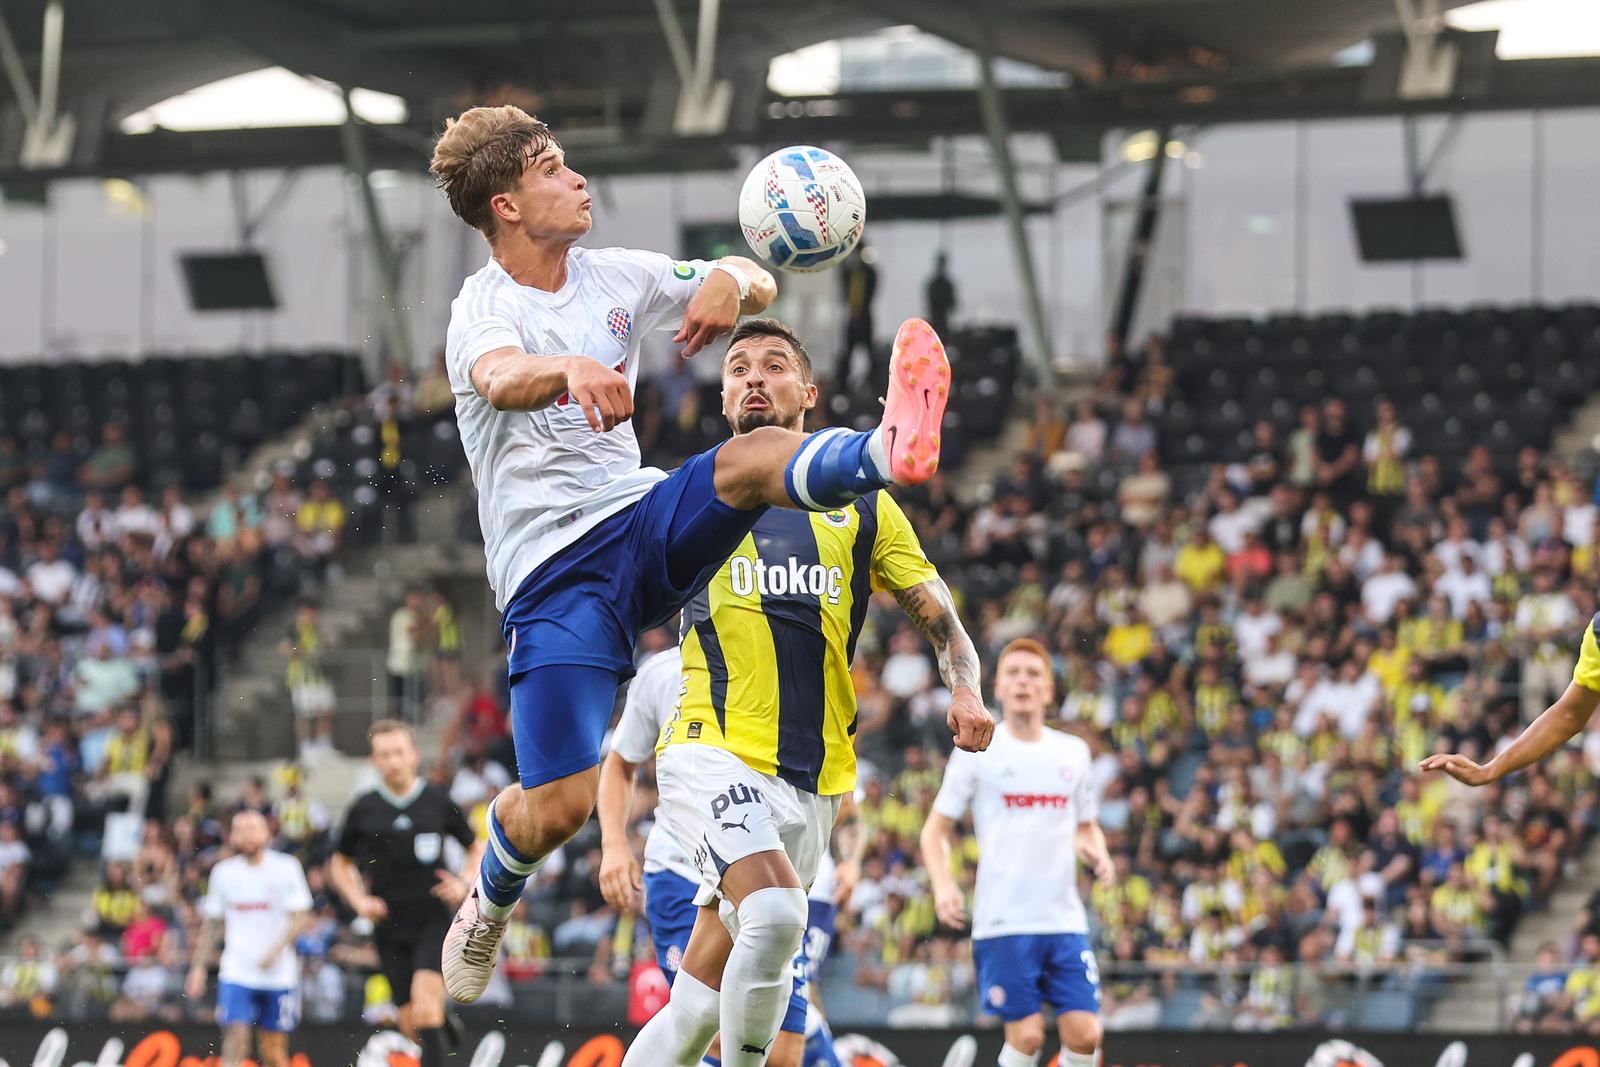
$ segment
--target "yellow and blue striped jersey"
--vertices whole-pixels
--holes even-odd
[[[1574,671],[1574,682],[1592,691],[1600,691],[1600,613],[1597,613],[1591,621],[1581,640],[1579,658]]]
[[[657,752],[674,743],[705,743],[731,751],[753,769],[819,795],[838,795],[855,789],[856,696],[849,670],[872,591],[907,589],[938,577],[903,512],[887,493],[873,492],[842,509],[816,513],[774,508],[766,513],[708,584],[684,609],[682,643],[683,675],[676,714],[664,725]]]

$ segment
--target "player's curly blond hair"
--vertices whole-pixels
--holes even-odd
[[[456,215],[488,237],[493,235],[494,216],[489,202],[495,195],[515,189],[526,166],[547,148],[557,143],[548,126],[515,105],[473,108],[448,121],[435,147],[430,166]]]

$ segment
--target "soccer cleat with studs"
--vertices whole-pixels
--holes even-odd
[[[939,465],[942,417],[949,397],[951,370],[943,345],[933,328],[924,320],[915,318],[905,321],[897,332],[891,358],[889,383],[881,426],[892,479],[896,485],[908,486],[922,484],[932,477]]]

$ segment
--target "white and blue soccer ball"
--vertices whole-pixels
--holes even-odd
[[[825,149],[810,146],[792,146],[770,154],[753,168],[743,184],[739,201],[740,226],[748,243],[758,257],[779,270],[808,272],[821,271],[842,262],[860,241],[866,218],[866,200],[860,183],[845,161]]]

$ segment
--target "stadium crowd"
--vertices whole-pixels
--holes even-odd
[[[1306,410],[1291,435],[1261,423],[1246,461],[1199,470],[1165,470],[1156,419],[1173,385],[1155,343],[1072,403],[1041,401],[1025,450],[976,505],[962,502],[944,477],[897,496],[951,587],[987,663],[1014,636],[1041,636],[1058,656],[1057,726],[1090,742],[1118,879],[1089,894],[1110,1026],[1150,1025],[1162,1019],[1162,998],[1182,986],[1202,991],[1193,1024],[1262,1028],[1348,1020],[1340,990],[1358,981],[1400,991],[1440,985],[1453,961],[1481,957],[1485,940],[1506,943],[1520,916],[1541,905],[1594,833],[1600,728],[1547,764],[1482,791],[1411,773],[1420,758],[1439,749],[1486,755],[1564,688],[1600,586],[1599,489],[1531,450],[1500,458],[1479,447],[1458,463],[1411,453],[1410,435],[1387,404],[1357,419],[1336,398]],[[0,864],[46,827],[72,826],[128,737],[147,730],[146,777],[183,738],[127,710],[173,656],[192,646],[215,658],[228,600],[268,567],[266,518],[235,502],[233,515],[175,535],[167,509],[151,509],[172,543],[136,528],[89,545],[91,504],[37,501],[32,480],[10,488],[0,541]],[[949,750],[942,687],[925,643],[889,601],[873,606],[858,646],[860,805],[872,842],[839,920],[834,977],[900,1005],[900,1021],[968,1019],[977,1003],[969,940],[936,924],[916,843]],[[201,791],[169,809],[148,789],[144,835],[128,863],[109,863],[90,925],[65,949],[23,942],[21,959],[0,970],[0,1006],[46,998],[129,1016],[199,1010],[175,1000],[207,868],[219,857],[227,808]],[[598,892],[598,834],[592,824],[538,875],[506,938],[506,959],[485,1001],[510,1005],[522,983],[562,968],[609,987],[650,951],[640,917],[613,915]],[[273,787],[260,782],[234,804],[269,811],[283,846],[306,861],[320,920],[303,942],[309,1011],[383,1019],[389,1007],[361,928],[327,890],[328,815],[302,799],[294,771]],[[501,690],[469,683],[431,771],[477,824],[514,769]],[[1521,1025],[1555,1030],[1600,1023],[1600,901],[1567,945],[1553,947],[1520,1006]],[[705,432],[696,387],[657,382],[646,443],[662,452]],[[75,701],[105,686],[96,664],[116,657],[121,634],[143,686],[85,711]],[[646,770],[634,831],[641,845],[654,799]],[[160,619],[199,620],[170,651]],[[0,872],[0,909],[17,898],[17,878]],[[976,845],[969,835],[960,853],[970,891]],[[75,617],[79,585],[100,590]],[[656,631],[644,651],[672,640]]]
[[[48,456],[26,461],[13,438],[0,439],[0,929],[15,924],[29,896],[48,893],[80,851],[116,853],[136,845],[145,819],[165,824],[171,756],[194,745],[221,664],[231,659],[267,604],[297,591],[336,549],[345,511],[321,486],[304,496],[282,476],[259,498],[225,487],[210,505],[197,505],[171,486],[147,498],[134,453],[118,425],[108,424],[97,448],[80,453],[66,434],[57,437]]]

